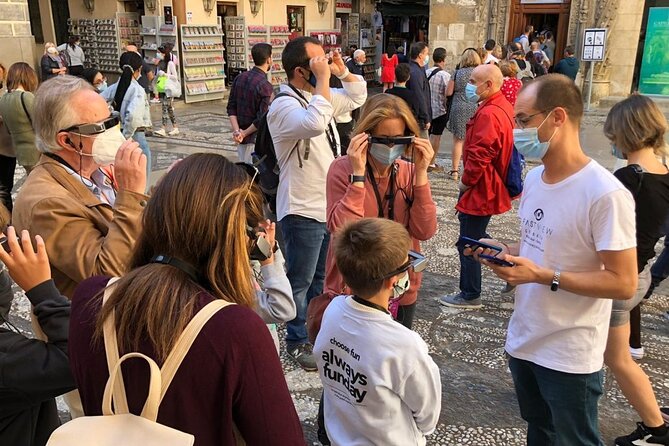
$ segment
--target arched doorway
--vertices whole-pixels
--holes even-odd
[[[561,59],[566,45],[568,35],[571,0],[511,0],[511,8],[510,12],[508,33],[509,41],[519,36],[527,25],[534,25],[535,35],[544,30],[550,30],[553,34],[556,45],[553,65]],[[533,36],[529,36],[531,41]]]

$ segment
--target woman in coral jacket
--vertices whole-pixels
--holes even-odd
[[[428,181],[427,169],[434,152],[428,140],[419,138],[420,129],[408,105],[400,98],[386,94],[380,94],[370,98],[362,111],[361,118],[346,155],[335,160],[329,169],[327,181],[327,226],[331,234],[348,221],[371,217],[389,218],[403,224],[407,229],[412,239],[413,250],[420,251],[420,241],[428,240],[435,234],[437,227],[436,208]],[[390,311],[396,319],[408,328],[412,326],[417,295],[423,275],[410,273],[411,288],[396,301],[390,303]],[[325,290],[336,295],[346,291],[346,287],[334,261],[333,252],[329,249],[326,266]],[[412,158],[413,162],[401,159],[402,154]]]

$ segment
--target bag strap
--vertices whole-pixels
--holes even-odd
[[[24,101],[24,93],[26,92],[21,92],[20,98],[23,109],[32,128],[33,126],[32,118],[28,112],[28,111]]]
[[[103,335],[110,380],[113,375],[115,368],[119,361],[119,352],[115,322],[115,314],[113,310],[110,315],[103,323]],[[129,413],[123,378],[122,373],[120,373],[117,379],[114,380],[114,386],[112,390],[114,394],[113,398],[117,412],[122,413]],[[110,279],[104,291],[102,304],[103,308],[111,295],[115,287],[115,283],[121,278],[115,277]]]
[[[179,337],[165,361],[160,371],[162,380],[161,384],[160,401],[164,398],[166,392],[183,360],[203,327],[209,320],[215,314],[220,310],[230,305],[236,304],[220,299],[216,299],[205,306],[193,317]]]
[[[435,76],[439,71],[443,71],[440,69],[442,68],[436,67],[430,74],[427,79],[428,81],[429,82],[431,78]]]
[[[632,164],[628,165],[633,169],[637,176],[639,181],[634,193],[633,196],[636,199],[642,187],[644,175],[644,171],[642,167],[638,164]]]
[[[122,411],[118,406],[113,389],[118,382],[118,378],[122,377],[121,367],[122,363],[128,359],[135,358],[142,358],[149,364],[150,370],[150,381],[148,394],[145,404],[140,416],[156,423],[160,401],[161,374],[156,362],[144,354],[137,352],[132,352],[121,357],[114,367],[106,384],[103,397],[102,408],[103,415],[109,415],[128,414],[128,410]],[[116,412],[112,408],[112,399],[116,404]],[[125,390],[122,395],[125,397]]]

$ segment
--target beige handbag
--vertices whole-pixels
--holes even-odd
[[[47,442],[47,446],[74,446],[78,445],[97,446],[139,445],[144,446],[192,446],[195,440],[193,435],[157,423],[158,410],[161,402],[182,361],[202,328],[215,313],[232,303],[217,299],[200,310],[188,324],[160,369],[154,360],[141,353],[129,353],[119,358],[117,339],[113,313],[105,320],[103,329],[106,355],[109,369],[109,378],[106,384],[102,404],[102,416],[85,416],[73,420],[56,429]],[[140,417],[129,412],[120,365],[129,358],[142,358],[150,365],[150,380],[148,396]],[[113,284],[119,278],[113,278],[109,282],[104,294],[103,305],[113,290]],[[238,445],[245,445],[244,441],[234,425],[233,428]],[[112,400],[115,406],[112,410]]]

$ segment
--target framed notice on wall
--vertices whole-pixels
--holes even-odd
[[[584,30],[583,44],[583,48],[581,56],[582,61],[604,61],[607,30],[606,28],[588,28]]]

